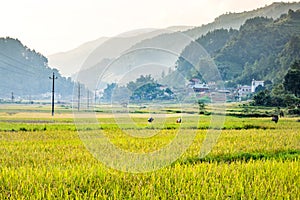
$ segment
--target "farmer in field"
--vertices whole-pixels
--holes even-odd
[[[151,123],[154,121],[154,118],[150,117],[149,119],[148,117],[148,122]]]
[[[274,115],[276,114],[272,115],[272,122],[273,120],[276,124],[277,123],[279,119],[278,116],[279,115]]]
[[[277,108],[272,116],[272,122],[273,120],[276,124],[279,120],[279,116],[282,117],[284,116],[283,111],[279,108],[281,107],[277,107]]]
[[[280,117],[284,117],[284,113],[281,109],[280,113]]]
[[[176,121],[176,123],[181,123],[182,121],[181,117],[180,119],[179,117]]]
[[[279,108],[281,107],[277,107],[277,111],[275,111],[275,114],[280,116],[280,118],[284,117],[284,112]]]

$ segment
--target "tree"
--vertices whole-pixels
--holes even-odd
[[[107,86],[104,90],[102,99],[105,101],[111,101],[112,96],[113,92],[115,89],[116,87],[117,89],[117,84],[115,83],[110,83],[112,84],[107,84]]]
[[[158,98],[158,97],[163,95],[163,91],[159,89],[159,87],[160,85],[156,83],[147,83],[139,87],[135,90],[133,92],[131,98],[133,100],[152,100]]]
[[[137,81],[132,81],[127,84],[127,88],[130,92],[131,94],[130,99],[140,101],[140,100],[144,101],[146,100],[147,101],[156,99],[165,100],[172,99],[173,97],[173,93],[169,88],[163,89],[162,85],[157,83],[157,81],[152,78],[150,74],[145,76],[141,75],[140,77],[135,80]]]
[[[255,89],[255,93],[257,93],[266,89],[264,86],[260,85],[258,85]]]
[[[173,95],[174,93],[168,88],[166,88],[165,91],[168,95]]]
[[[268,90],[264,90],[259,92],[255,95],[254,95],[253,99],[254,101],[254,105],[259,106],[270,106],[272,104],[271,101],[271,96],[269,91]]]
[[[300,60],[296,61],[290,66],[290,68],[284,78],[284,82],[283,83],[285,90],[290,92],[294,94],[296,97],[300,97]]]
[[[118,86],[114,88],[111,98],[112,102],[117,103],[117,102],[122,104],[123,106],[127,103],[128,103],[129,100],[131,95],[132,94],[130,90],[128,90],[128,88],[124,86]]]
[[[139,78],[137,78],[135,82],[133,81],[131,81],[127,84],[127,88],[132,92],[133,92],[140,87],[148,83],[155,83],[154,79],[150,76],[152,75],[148,75],[144,76],[142,74]]]

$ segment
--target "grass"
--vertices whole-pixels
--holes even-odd
[[[55,118],[50,118],[46,108],[29,107],[30,113],[26,111],[25,107],[18,111],[18,106],[11,108],[15,114],[9,115],[10,107],[0,113],[0,199],[298,199],[300,195],[300,167],[299,163],[300,155],[300,125],[297,118],[283,118],[276,124],[268,118],[241,118],[232,116],[226,117],[223,130],[216,144],[206,157],[200,159],[199,154],[211,120],[211,116],[202,116],[184,115],[182,124],[174,123],[179,114],[169,114],[163,119],[156,118],[153,124],[146,123],[148,114],[131,114],[133,123],[128,123],[126,117],[118,119],[119,127],[110,113],[97,113],[98,124],[84,124],[79,131],[83,133],[90,133],[94,131],[103,131],[113,144],[124,150],[134,152],[152,152],[168,145],[173,139],[179,126],[186,136],[196,133],[192,145],[172,164],[153,172],[143,173],[128,173],[109,168],[93,157],[90,152],[86,149],[77,132],[70,111],[56,115]],[[153,136],[145,138],[136,138],[129,135],[142,133]],[[235,106],[228,109],[234,110]],[[161,121],[165,121],[163,127]]]

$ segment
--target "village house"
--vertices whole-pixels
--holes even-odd
[[[264,81],[258,81],[253,79],[252,81],[251,88],[251,92],[254,93],[256,88],[260,85],[263,86],[264,86]]]
[[[198,79],[196,78],[192,78],[194,79],[189,80],[188,87],[192,89],[193,89],[193,91],[198,93],[201,92],[208,92],[209,90],[209,86],[207,84],[203,83],[200,83],[202,82]]]
[[[244,97],[252,93],[251,92],[252,87],[247,85],[242,85],[244,86],[239,86],[237,89],[237,96],[242,97]]]

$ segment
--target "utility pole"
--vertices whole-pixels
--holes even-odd
[[[78,81],[78,112],[80,109],[80,83]]]
[[[87,90],[87,109],[89,109],[89,90]]]
[[[53,80],[52,83],[52,116],[54,116],[54,91],[55,79],[57,79],[57,76],[56,78],[54,73],[53,71],[53,76],[48,78]]]
[[[95,90],[94,102],[94,106],[96,106],[97,95],[97,91]]]
[[[14,103],[14,93],[12,91],[11,96],[11,102]]]

